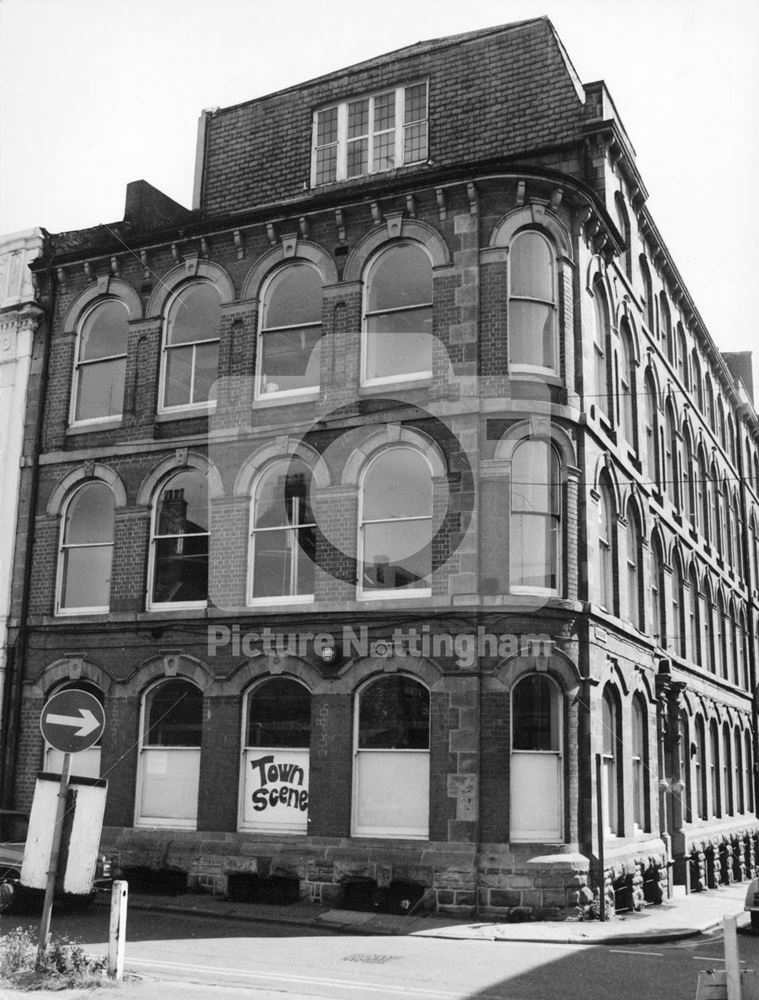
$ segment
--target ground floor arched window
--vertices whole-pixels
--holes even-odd
[[[563,758],[562,749],[561,698],[559,689],[555,682],[545,674],[528,674],[515,685],[512,695],[512,736],[510,782],[510,840],[515,841],[555,841],[563,838]]]
[[[75,777],[101,778],[101,742],[99,738],[94,745],[84,750],[71,755],[70,774]],[[96,685],[87,681],[69,681],[60,685],[50,692],[50,697],[63,691],[70,690],[83,690],[93,695],[103,706],[103,691]],[[44,762],[44,770],[51,773],[61,773],[63,764],[64,754],[45,743]]]

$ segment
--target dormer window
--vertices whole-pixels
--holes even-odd
[[[428,151],[428,102],[426,81],[413,84],[348,101],[319,110],[314,114],[312,165],[312,187],[392,170],[398,167],[427,160]]]

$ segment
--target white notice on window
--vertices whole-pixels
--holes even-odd
[[[146,767],[147,774],[154,775],[165,775],[167,772],[167,753],[160,751],[150,751],[147,756]]]

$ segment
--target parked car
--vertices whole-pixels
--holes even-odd
[[[10,913],[14,908],[25,906],[41,906],[44,895],[43,890],[32,889],[22,886],[20,879],[25,843],[0,843],[0,914]],[[99,855],[92,891],[85,895],[56,894],[55,902],[71,906],[88,906],[99,892],[109,892],[113,879],[113,866],[112,859],[105,855]]]
[[[750,913],[751,928],[759,931],[759,879],[755,879],[750,882],[746,893],[744,909]]]

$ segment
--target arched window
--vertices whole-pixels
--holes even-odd
[[[711,541],[716,551],[722,556],[722,527],[720,505],[720,487],[716,468],[713,462],[711,466],[708,489],[711,502],[710,521],[711,532],[707,537],[707,541]]]
[[[740,503],[737,490],[733,490],[732,507],[732,530],[733,534],[732,547],[734,555],[732,566],[736,576],[739,581],[744,580],[743,550],[742,550],[743,528]]]
[[[610,325],[608,304],[601,277],[597,276],[593,284],[594,308],[594,390],[595,404],[598,410],[608,417],[609,411],[608,373],[607,360],[610,341]]]
[[[363,597],[383,597],[389,592],[419,594],[429,592],[431,571],[432,515],[432,476],[429,464],[421,453],[409,447],[395,446],[382,452],[369,463],[363,475],[360,498],[360,589]]]
[[[620,192],[616,192],[614,201],[619,231],[622,239],[622,249],[619,260],[619,265],[625,275],[629,280],[631,277],[630,232],[629,219],[623,194]]]
[[[682,324],[678,322],[677,327],[677,369],[679,377],[686,390],[690,389],[688,365],[688,354],[685,333]]]
[[[722,535],[721,550],[728,566],[732,566],[734,558],[733,551],[733,543],[732,508],[729,491],[726,479],[723,479],[722,488],[722,516],[720,522],[720,530]]]
[[[679,506],[679,480],[677,464],[677,443],[676,424],[671,400],[669,398],[665,405],[664,448],[665,456],[664,489],[675,506]]]
[[[418,243],[395,243],[378,255],[370,267],[365,288],[363,360],[362,378],[363,384],[378,384],[432,377],[432,264],[426,250]]]
[[[71,755],[70,774],[77,777],[100,778],[101,774],[101,738],[96,743],[84,750]],[[67,690],[84,691],[94,696],[102,707],[104,701],[103,692],[100,687],[89,681],[82,679],[63,682],[49,693],[49,697]],[[62,770],[64,755],[61,751],[55,749],[45,742],[44,771],[60,774]]]
[[[723,403],[721,397],[717,397],[716,404],[716,413],[717,433],[720,444],[723,450],[727,451],[727,446],[725,426],[725,419]]]
[[[122,415],[127,351],[129,314],[125,304],[116,298],[98,301],[85,315],[79,329],[72,401],[71,423],[105,420]]]
[[[536,231],[523,231],[515,237],[509,252],[509,273],[510,277],[508,323],[509,360],[511,368],[557,371],[557,351],[556,280],[554,251],[546,238]]]
[[[146,691],[142,704],[135,826],[196,829],[197,817],[203,693],[189,680],[173,678],[159,681]]]
[[[215,398],[214,384],[218,376],[218,357],[220,332],[221,296],[213,283],[196,280],[182,286],[170,299],[166,315],[162,364],[162,410],[182,408],[203,407]]]
[[[653,536],[651,548],[651,577],[650,581],[651,595],[651,625],[652,637],[658,646],[663,647],[667,645],[665,636],[666,620],[664,601],[664,593],[663,559],[658,535]],[[631,618],[635,621],[632,613]]]
[[[716,612],[712,600],[712,590],[708,579],[705,574],[703,587],[704,601],[704,608],[702,617],[703,627],[703,645],[706,668],[712,673],[716,673],[714,618]]]
[[[734,816],[734,808],[735,804],[734,799],[733,779],[732,756],[732,738],[729,724],[726,721],[723,725],[723,789],[725,809],[726,815]]]
[[[66,504],[62,521],[58,565],[57,614],[105,613],[109,608],[112,560],[114,537],[114,494],[104,482],[89,481],[77,488]]]
[[[726,620],[724,603],[721,591],[718,590],[715,612],[715,650],[717,658],[718,673],[721,678],[728,679],[728,667],[726,637]]]
[[[707,467],[704,451],[701,447],[699,451],[698,474],[699,479],[698,483],[700,496],[700,505],[701,533],[707,541],[713,538],[713,531],[712,518],[713,510],[711,493],[713,485]]]
[[[686,653],[685,646],[685,632],[683,619],[684,609],[683,605],[684,599],[684,589],[682,569],[679,554],[674,552],[672,562],[672,610],[670,630],[671,635],[669,645],[677,656],[685,657]]]
[[[666,293],[662,291],[660,295],[660,303],[661,331],[667,358],[671,365],[675,365],[675,346],[672,333],[671,315],[667,298]]]
[[[613,540],[613,512],[609,488],[602,483],[599,490],[598,516],[599,569],[598,573],[599,605],[612,614],[615,610],[614,589],[613,556],[612,544]]]
[[[602,788],[603,806],[606,828],[606,832],[614,836],[620,835],[622,831],[622,804],[619,786],[621,751],[621,733],[619,703],[608,688],[602,697],[602,762],[604,778]]]
[[[701,367],[698,355],[695,347],[691,354],[692,384],[692,389],[695,393],[699,411],[703,416],[704,410],[703,386],[701,374]]]
[[[242,761],[241,803],[238,829],[285,833],[307,833],[309,794],[309,753],[311,733],[311,694],[301,683],[290,678],[276,677],[264,681],[247,694],[243,715],[244,719]]]
[[[709,763],[710,775],[711,815],[718,818],[722,816],[722,810],[720,792],[720,760],[719,733],[716,721],[712,720],[710,724],[710,759]]]
[[[658,455],[658,398],[652,375],[649,370],[646,374],[644,381],[646,452],[646,465],[648,478],[653,485],[660,486],[660,473]]]
[[[561,693],[555,682],[545,674],[531,673],[519,679],[512,692],[512,741],[510,787],[510,837],[512,841],[557,841],[563,837],[563,791]],[[539,787],[540,795],[533,794]]]
[[[510,543],[511,589],[515,592],[559,591],[561,528],[560,469],[558,456],[549,442],[537,439],[525,439],[514,450],[512,462]]]
[[[750,732],[747,728],[744,732],[745,760],[745,781],[746,793],[747,813],[754,814],[754,777],[753,762],[752,741]]]
[[[642,551],[640,532],[637,515],[632,504],[629,504],[627,510],[627,585],[628,615],[631,622],[638,628],[643,630],[645,618],[641,599],[641,573]]]
[[[705,757],[705,750],[706,744],[704,722],[700,715],[695,719],[695,761],[694,759],[697,804],[697,814],[699,819],[703,820],[707,819],[707,791]]]
[[[430,698],[428,689],[415,679],[397,674],[383,676],[365,686],[358,694],[355,718],[353,820],[353,835],[420,838],[425,840],[429,834],[429,773],[430,769],[429,738]]]
[[[702,666],[700,613],[699,602],[699,588],[697,575],[695,570],[692,566],[689,576],[689,647],[690,659],[699,666]]]
[[[679,770],[682,783],[682,794],[680,798],[681,814],[683,822],[692,823],[691,788],[690,757],[690,744],[688,718],[685,711],[680,711],[678,718],[678,740],[677,747]]]
[[[262,289],[257,355],[256,398],[273,395],[294,396],[316,392],[320,383],[320,348],[322,332],[322,281],[318,270],[309,263],[294,261],[277,270]]]
[[[655,303],[650,269],[645,256],[640,255],[640,269],[643,282],[644,294],[646,310],[646,320],[649,331],[652,336],[655,336]]]
[[[686,424],[683,433],[683,455],[681,471],[681,492],[683,511],[686,518],[695,526],[695,504],[693,456],[693,450],[690,427]]]
[[[716,429],[714,393],[711,377],[708,371],[704,375],[704,397],[705,410],[704,414],[712,431]]]
[[[623,319],[620,330],[619,373],[619,415],[620,433],[629,445],[635,446],[637,442],[636,423],[636,402],[632,340],[628,322]]]
[[[153,517],[151,606],[176,604],[201,606],[207,602],[208,590],[209,507],[207,477],[198,470],[190,469],[178,473],[165,482],[157,497]]]
[[[751,587],[755,590],[759,589],[759,517],[755,508],[751,514],[750,545],[750,558],[752,573]]]
[[[744,611],[742,607],[739,614],[738,624],[739,634],[735,640],[740,643],[740,683],[745,691],[750,691],[749,666],[750,668],[749,638]]]
[[[311,473],[305,463],[297,459],[284,459],[269,466],[260,477],[254,487],[251,515],[250,571],[251,575],[249,594],[253,602],[280,603],[284,600],[302,600],[312,598],[314,591],[314,568],[316,537],[316,526],[310,503]]]
[[[648,802],[648,759],[647,718],[645,706],[640,696],[635,695],[632,702],[632,766],[633,818],[635,826],[639,829],[644,831],[650,829]]]
[[[743,755],[742,737],[740,729],[736,727],[733,734],[734,744],[734,753],[733,757],[734,771],[735,807],[737,813],[743,814],[745,811],[745,801]]]

